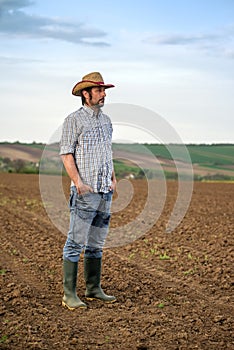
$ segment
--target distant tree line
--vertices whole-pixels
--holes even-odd
[[[0,158],[0,172],[17,173],[36,174],[41,173],[55,175],[66,175],[66,172],[60,160],[61,159],[43,159],[38,163],[27,161],[20,159],[10,160],[12,159],[5,157],[7,158]],[[154,169],[142,169],[136,166],[131,166],[127,165],[120,161],[114,160],[115,173],[118,179],[124,178],[133,179],[153,179],[157,178],[161,180],[162,176],[169,180],[178,180],[178,176],[177,172],[161,171]],[[229,181],[234,180],[234,177],[218,173],[211,175],[210,174],[201,176],[194,173],[193,181]],[[183,180],[191,179],[183,175]]]
[[[7,158],[0,158],[0,170],[1,172],[16,173],[33,173],[35,174],[39,173],[39,163],[31,162],[20,159],[17,159],[13,160],[9,158],[5,157]]]

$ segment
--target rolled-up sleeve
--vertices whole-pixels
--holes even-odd
[[[74,154],[78,138],[77,125],[76,119],[74,115],[69,115],[64,121],[62,129],[62,135],[60,141],[60,155],[68,154],[70,153]]]

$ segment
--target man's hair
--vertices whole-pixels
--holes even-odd
[[[89,94],[90,100],[92,100],[92,96],[91,91],[92,87],[87,87],[89,88],[86,88],[81,91],[81,95],[82,105],[84,105],[86,101],[86,100],[83,94],[83,91],[87,91]]]

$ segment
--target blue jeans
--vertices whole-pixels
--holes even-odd
[[[73,262],[78,262],[83,249],[85,249],[85,257],[98,258],[102,257],[102,252],[108,232],[111,214],[110,211],[112,199],[112,191],[105,193],[86,193],[82,195],[79,195],[75,186],[71,186],[71,190],[69,203],[70,211],[70,225],[66,242],[63,251],[63,257],[65,260],[69,260]]]

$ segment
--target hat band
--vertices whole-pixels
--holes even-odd
[[[88,80],[82,80],[82,84],[83,82],[87,82],[100,85],[104,85],[104,82],[100,81],[100,82]]]

